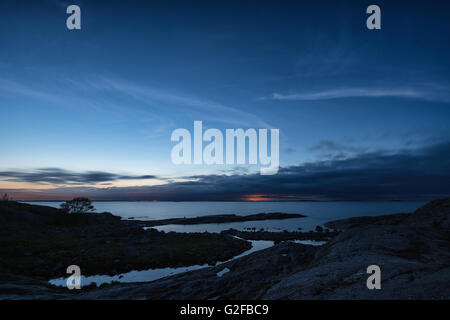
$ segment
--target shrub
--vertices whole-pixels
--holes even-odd
[[[69,213],[86,213],[90,212],[95,211],[95,209],[91,202],[88,198],[78,197],[68,201],[67,201],[60,205],[61,209],[66,212]]]

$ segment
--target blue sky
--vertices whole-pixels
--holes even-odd
[[[221,175],[239,175],[239,168],[220,166],[176,166],[170,162],[171,132],[178,128],[193,129],[193,120],[202,120],[206,128],[280,128],[280,164],[283,168],[355,158],[368,154],[404,154],[447,142],[450,137],[450,62],[450,7],[445,1],[378,1],[382,14],[382,30],[369,31],[365,26],[367,1],[71,1],[4,1],[0,3],[0,151],[0,188],[6,191],[36,189],[83,188],[151,186],[159,183],[169,184],[196,176]],[[79,4],[82,14],[82,30],[70,31],[65,26],[67,4]],[[61,172],[82,176],[88,172],[106,172],[114,175],[99,180],[55,181],[50,177],[61,176]],[[245,166],[243,173],[252,174],[257,169]],[[137,179],[146,175],[157,176],[151,179]]]

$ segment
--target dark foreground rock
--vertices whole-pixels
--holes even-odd
[[[267,299],[450,299],[450,198],[434,201],[419,209],[414,214],[390,215],[372,218],[348,219],[327,225],[331,227],[339,225],[344,231],[318,250],[310,266],[287,277],[269,289],[263,296]],[[366,271],[368,266],[373,264],[381,267],[381,290],[368,290],[366,286],[367,276]]]
[[[297,231],[293,232],[286,231],[282,232],[258,231],[242,231],[234,229],[229,229],[221,232],[223,234],[232,235],[243,239],[250,240],[265,240],[278,242],[282,241],[295,240],[306,240],[323,241],[327,241],[338,234],[338,231],[316,232],[301,232]]]
[[[62,299],[68,299],[67,290],[58,289],[47,284],[45,281],[23,276],[8,274],[0,274],[0,300],[4,300],[6,299],[10,300],[33,299],[41,300]]]
[[[197,299],[203,300],[208,299],[259,299],[265,294],[266,290],[312,259],[315,247],[286,242],[273,247],[259,251],[252,254],[218,266],[185,273],[144,284],[135,285],[121,284],[104,289],[100,291],[94,290],[84,294],[80,294],[75,298],[84,299]],[[217,273],[229,269],[220,277]]]
[[[287,242],[272,247],[217,266],[184,273],[147,283],[128,283],[111,285],[96,289],[84,289],[77,291],[58,288],[50,289],[44,283],[29,279],[22,278],[10,279],[11,283],[4,285],[0,285],[0,299],[7,297],[11,299],[29,299],[40,298],[61,299],[198,299],[202,300],[211,299],[257,299],[262,297],[266,290],[311,260],[315,251],[315,247]],[[220,271],[224,273],[220,277]]]

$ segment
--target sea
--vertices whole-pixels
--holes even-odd
[[[217,224],[177,225],[158,226],[157,230],[183,232],[218,232],[232,228],[239,230],[244,230],[250,228],[263,229],[269,231],[307,231],[314,230],[317,225],[323,226],[325,222],[357,216],[373,216],[385,214],[412,212],[426,203],[415,201],[375,202],[347,202],[343,201],[335,202],[205,202],[170,202],[138,201],[99,201],[93,202],[96,212],[109,212],[124,219],[147,220],[153,220],[173,218],[190,218],[208,215],[227,214],[246,215],[275,212],[304,214],[307,218],[300,218],[281,220],[273,220],[238,222]],[[27,202],[27,203],[55,207],[59,207],[62,202],[39,202]]]

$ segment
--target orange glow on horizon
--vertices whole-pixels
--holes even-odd
[[[276,201],[279,199],[275,198],[271,198],[270,196],[262,194],[253,194],[249,195],[244,195],[241,201],[249,201],[253,202],[268,201]]]

